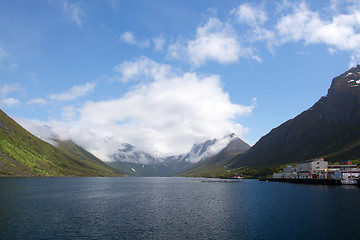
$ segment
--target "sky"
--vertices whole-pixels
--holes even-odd
[[[189,151],[193,144],[234,133],[248,143],[252,145],[274,128],[309,108],[322,96],[326,95],[332,79],[360,62],[360,5],[358,0],[299,1],[281,0],[236,1],[198,0],[189,1],[177,0],[135,0],[131,1],[119,0],[0,0],[0,108],[34,134],[44,139],[56,136],[61,139],[71,139],[105,161],[125,143],[131,143],[136,149],[163,156],[180,154]]]

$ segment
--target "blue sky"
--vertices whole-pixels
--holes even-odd
[[[360,62],[360,5],[356,0],[302,1],[281,0],[277,1],[218,1],[212,0],[192,1],[138,0],[132,1],[110,0],[99,1],[41,0],[6,0],[0,2],[0,108],[34,133],[45,138],[52,134],[64,139],[70,138],[104,159],[124,142],[131,143],[139,149],[162,155],[178,154],[187,151],[194,143],[234,132],[249,144],[253,144],[272,129],[310,107],[322,96],[326,95],[332,79]]]

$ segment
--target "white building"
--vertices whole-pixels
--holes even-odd
[[[290,178],[313,179],[360,179],[360,169],[355,165],[351,165],[351,160],[347,164],[339,165],[328,165],[328,162],[321,158],[317,158],[319,159],[314,159],[310,161],[304,162],[297,164],[297,167],[293,167],[289,165],[284,168],[282,173],[273,173],[273,178],[279,179],[282,178]]]
[[[325,178],[325,174],[326,170],[328,167],[328,163],[326,160],[325,162],[323,158],[319,158],[310,161],[297,164],[297,174],[298,178]]]

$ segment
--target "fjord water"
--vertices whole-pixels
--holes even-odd
[[[260,182],[256,180],[245,180],[239,183],[204,182],[200,179],[189,178],[24,178],[0,178],[0,239],[359,239],[360,189],[356,186],[318,186],[282,183]]]

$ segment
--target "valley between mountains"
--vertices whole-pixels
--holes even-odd
[[[178,156],[158,157],[145,152],[138,152],[132,145],[124,143],[122,148],[111,156],[112,162],[102,161],[72,140],[62,141],[58,139],[47,139],[51,144],[38,138],[29,132],[0,110],[0,176],[6,177],[69,176],[175,176],[208,177],[227,177],[236,174],[242,174],[249,177],[255,177],[269,174],[285,165],[321,157],[330,162],[340,162],[350,160],[354,163],[359,164],[360,154],[360,64],[333,79],[327,95],[322,97],[310,108],[272,130],[251,147],[235,135],[230,134],[221,139],[211,139],[193,146],[189,152]]]

